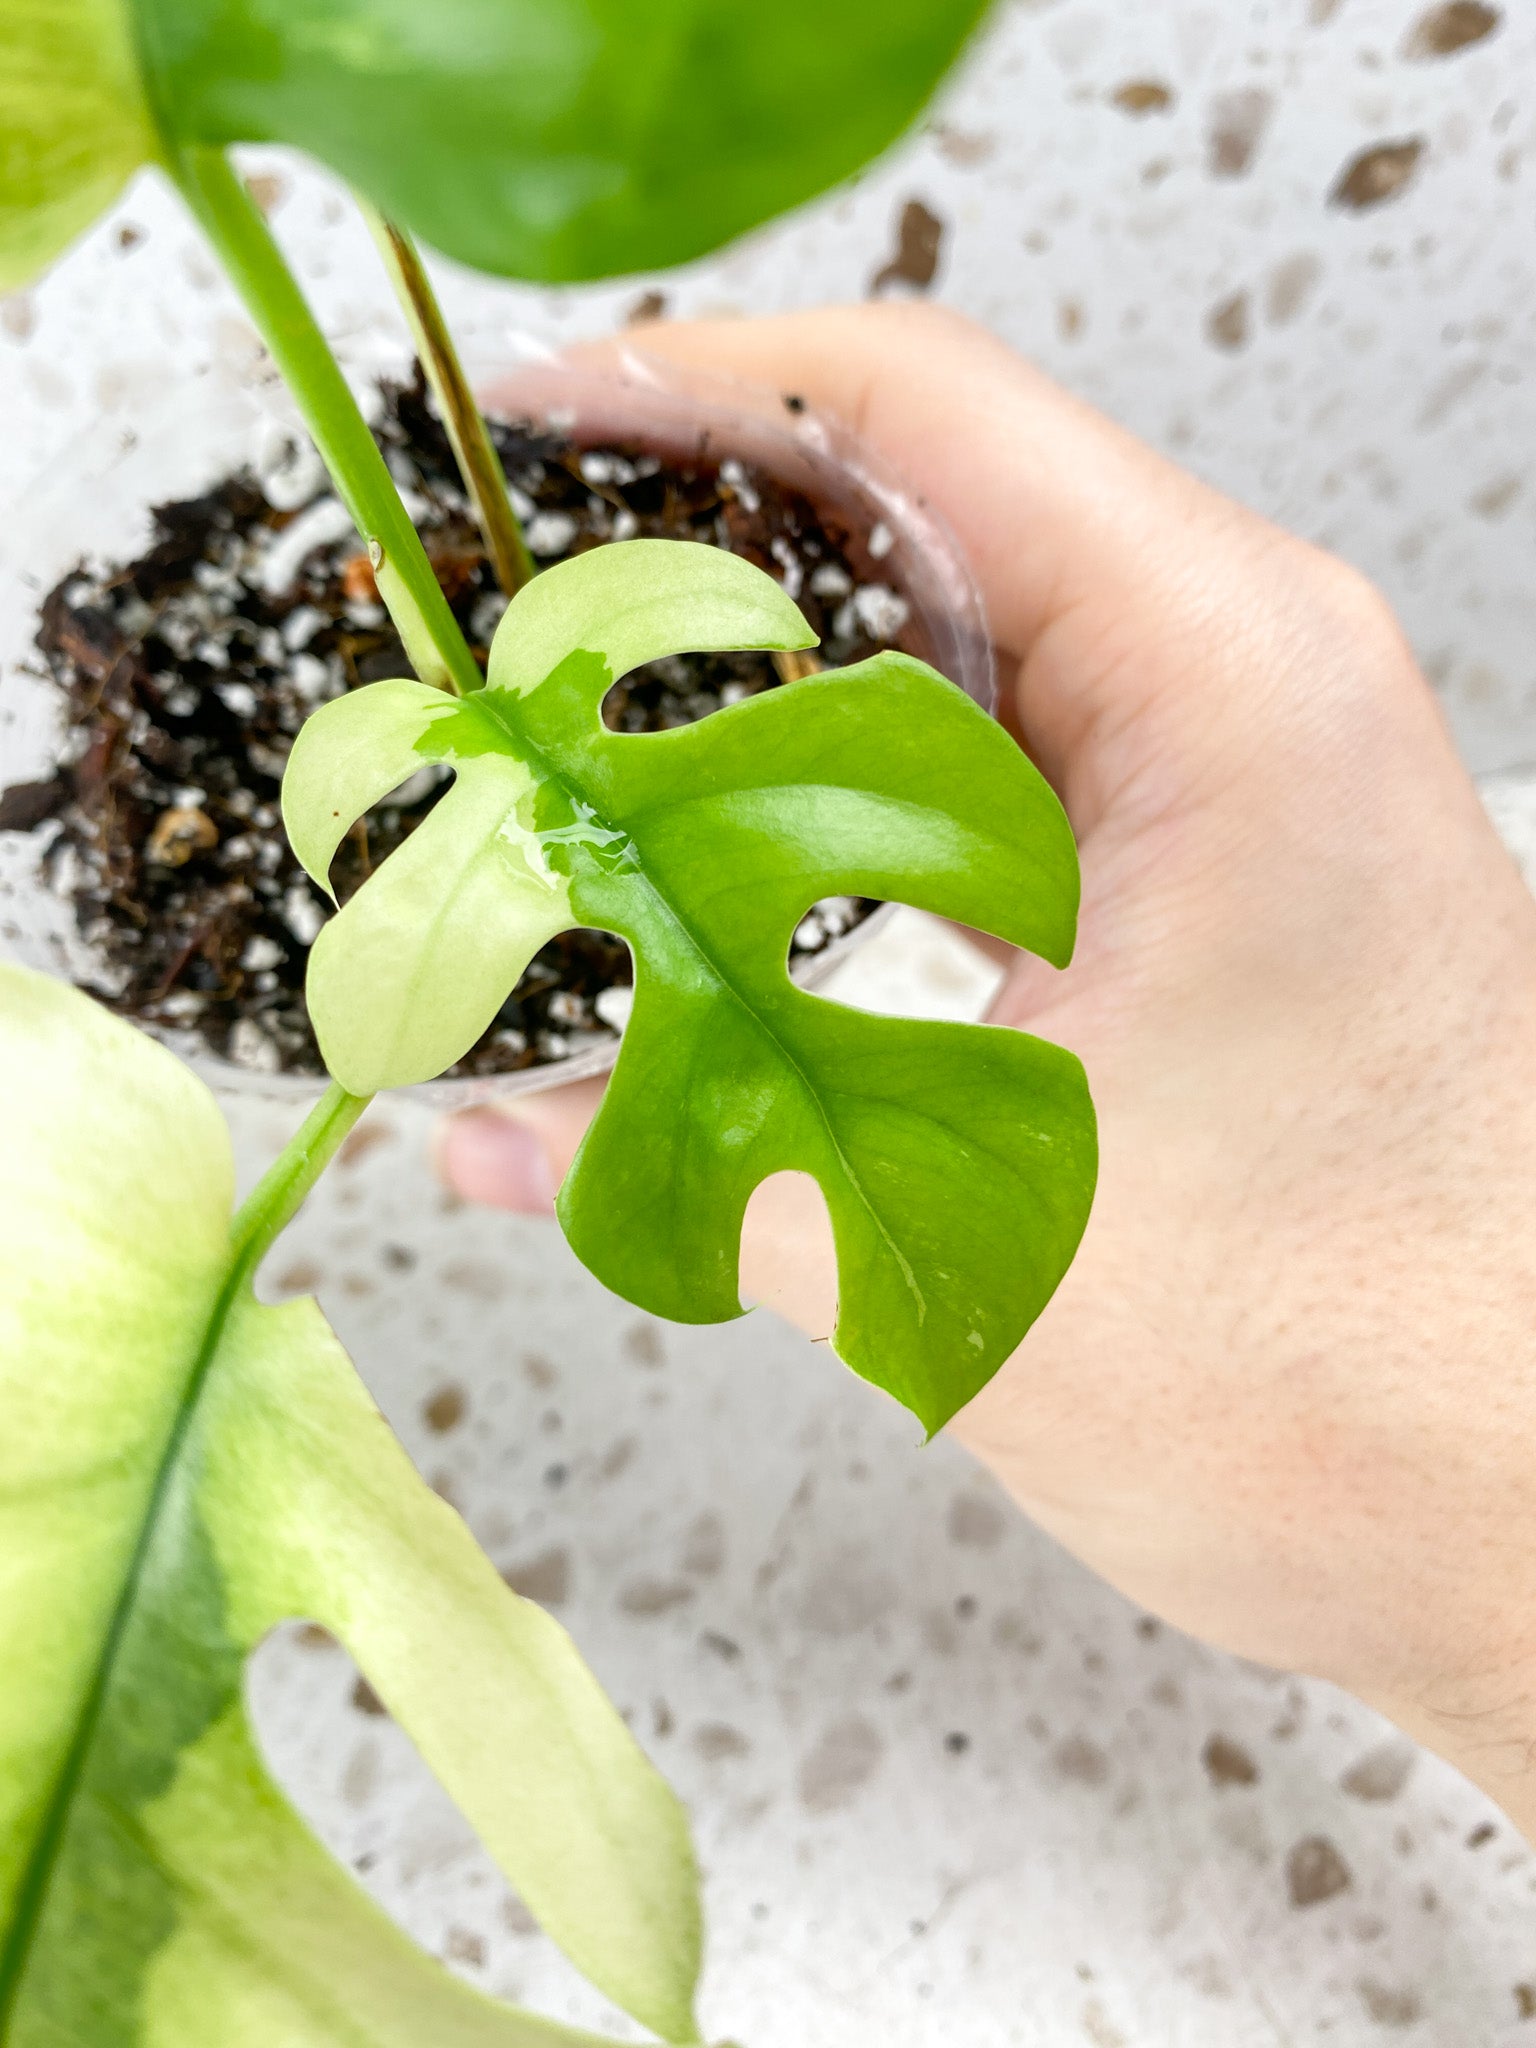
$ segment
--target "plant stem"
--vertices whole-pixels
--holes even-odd
[[[825,664],[816,652],[808,650],[774,651],[770,657],[781,683],[793,683],[824,672]]]
[[[171,173],[242,295],[264,341],[299,404],[318,449],[369,550],[379,590],[420,678],[457,696],[480,687],[482,679],[363,415],[264,219],[222,150],[191,146],[170,158]]]
[[[334,1155],[373,1098],[352,1096],[334,1082],[239,1210],[233,1221],[231,1285],[237,1287],[249,1281],[279,1234],[294,1217]]]
[[[369,202],[357,196],[357,203],[372,231],[411,328],[417,352],[435,394],[465,487],[469,494],[501,589],[509,598],[533,578],[536,569],[508,495],[504,470],[473,393],[425,266],[410,234],[381,215]]]

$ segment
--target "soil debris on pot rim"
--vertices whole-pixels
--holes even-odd
[[[44,599],[36,643],[62,696],[69,738],[54,778],[0,789],[0,831],[47,831],[40,859],[49,885],[70,903],[98,966],[91,991],[134,1020],[190,1034],[210,1051],[254,1072],[322,1073],[302,998],[306,960],[328,910],[289,850],[278,807],[281,776],[295,734],[315,706],[365,682],[412,673],[350,521],[305,444],[260,477],[246,468],[199,497],[156,507],[152,547],[128,565],[73,570]],[[887,536],[852,533],[793,489],[702,442],[688,461],[663,460],[636,445],[587,448],[521,423],[491,427],[532,552],[545,564],[601,543],[644,535],[700,540],[731,548],[776,576],[819,634],[828,666],[858,661],[888,645],[913,645],[906,600],[878,578]],[[632,973],[628,947],[609,933],[577,929],[546,945],[456,1075],[494,1074],[554,1062],[623,1027]],[[444,433],[419,380],[411,387],[385,385],[375,432],[454,612],[482,663],[503,608]],[[612,729],[634,733],[675,728],[780,683],[769,656],[730,654],[669,658],[618,682],[602,713]],[[432,809],[448,773],[429,766],[375,809],[343,844],[331,877],[343,902]],[[794,936],[792,955],[814,954],[865,918],[873,905],[844,897],[813,909]]]

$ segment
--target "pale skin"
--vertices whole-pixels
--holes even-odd
[[[1536,1838],[1536,905],[1488,824],[1400,630],[1378,593],[1350,569],[1209,490],[1070,397],[978,328],[925,307],[884,307],[646,330],[647,350],[770,385],[845,419],[894,465],[960,538],[984,587],[1000,658],[1004,716],[1062,795],[1080,840],[1085,892],[1078,954],[1064,974],[1013,953],[991,1019],[1060,1041],[1084,1060],[1100,1116],[1103,1171],[1078,1262],[1021,1350],[951,1427],[1036,1521],[1139,1603],[1214,1644],[1348,1687],[1462,1768]],[[442,1170],[465,1196],[526,1212],[546,1211],[598,1097],[584,1086],[461,1117],[444,1136]],[[743,1291],[822,1337],[835,1293],[824,1213],[802,1183],[778,1181],[754,1202],[743,1246]]]

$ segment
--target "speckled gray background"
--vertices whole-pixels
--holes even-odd
[[[1342,2048],[1507,2048],[1536,2039],[1536,1865],[1487,1802],[1344,1698],[1204,1652],[1125,1606],[1019,1521],[951,1446],[918,1450],[910,1427],[817,1351],[760,1316],[726,1331],[666,1331],[609,1300],[573,1266],[552,1231],[450,1208],[433,1188],[424,1111],[391,1102],[272,1263],[277,1288],[315,1286],[409,1446],[511,1575],[564,1618],[694,1810],[710,1880],[709,2023],[758,2047],[1265,2048],[1325,2040]],[[985,319],[1086,395],[1222,485],[1361,563],[1398,603],[1474,767],[1517,771],[1536,758],[1536,495],[1531,486],[1536,7],[1360,0],[1013,2],[922,134],[857,188],[684,275],[550,297],[448,277],[449,309],[475,352],[494,360],[513,329],[552,340],[606,328],[658,291],[673,314],[772,308],[922,288]],[[38,290],[0,302],[1,496],[14,499],[87,428],[129,435],[199,386],[261,373],[251,332],[172,202],[147,182]],[[274,1756],[330,1842],[454,1969],[597,2026],[611,2024],[546,1950],[338,1652],[291,1632],[267,1648],[252,1683]],[[388,354],[397,330],[368,247],[322,179],[265,156],[275,222],[354,363]],[[975,965],[909,918],[853,968],[867,996],[965,1014],[985,992]],[[1490,792],[1504,829],[1536,853],[1536,809],[1518,772]],[[248,1168],[281,1139],[282,1115],[246,1104],[235,1115]]]

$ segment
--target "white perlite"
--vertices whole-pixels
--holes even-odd
[[[292,586],[305,559],[318,548],[334,545],[356,532],[350,513],[337,497],[326,495],[307,508],[264,549],[258,573],[260,587],[269,596],[280,596]]]
[[[246,970],[255,973],[265,972],[278,966],[286,956],[284,950],[275,940],[263,934],[257,934],[248,941],[240,957],[240,966]]]
[[[307,438],[288,438],[279,442],[256,462],[257,479],[271,504],[278,510],[292,511],[304,506],[326,484],[326,472],[318,452]]]
[[[290,681],[297,694],[310,703],[338,692],[343,683],[341,677],[334,674],[327,662],[312,654],[302,652],[295,655],[289,665],[288,673]]]
[[[896,638],[910,617],[910,604],[885,584],[869,584],[857,589],[851,601],[854,614],[866,633],[873,639],[889,642]]]
[[[237,718],[248,719],[253,716],[257,708],[257,699],[255,691],[249,684],[239,681],[232,681],[216,686],[216,693],[227,709]]]
[[[296,882],[289,887],[283,898],[283,918],[296,938],[303,946],[312,946],[326,922],[326,913],[305,883]]]
[[[770,551],[783,570],[782,586],[787,597],[793,602],[799,599],[803,585],[804,575],[803,566],[790,543],[781,536],[775,536],[770,543]]]
[[[720,479],[732,490],[744,509],[750,513],[759,511],[761,503],[760,496],[750,481],[742,463],[737,458],[728,458],[720,464]]]
[[[281,631],[282,644],[292,653],[306,647],[315,634],[326,622],[326,615],[316,606],[304,604],[295,608],[284,621]]]
[[[280,1070],[281,1056],[276,1044],[253,1018],[243,1016],[232,1026],[227,1042],[227,1054],[233,1064],[245,1070],[271,1073]]]
[[[634,990],[632,986],[613,986],[600,991],[594,999],[593,1008],[600,1021],[621,1034],[626,1027],[632,1013],[634,1004]]]
[[[472,640],[483,645],[489,644],[508,606],[508,598],[501,591],[492,591],[484,594],[477,600],[470,617],[470,635]]]
[[[575,519],[567,513],[555,511],[541,511],[526,522],[525,539],[530,552],[541,559],[556,556],[568,547],[575,537],[577,528]]]
[[[838,896],[822,900],[813,906],[823,928],[829,936],[838,937],[850,930],[857,920],[859,908],[857,899],[846,896]]]

